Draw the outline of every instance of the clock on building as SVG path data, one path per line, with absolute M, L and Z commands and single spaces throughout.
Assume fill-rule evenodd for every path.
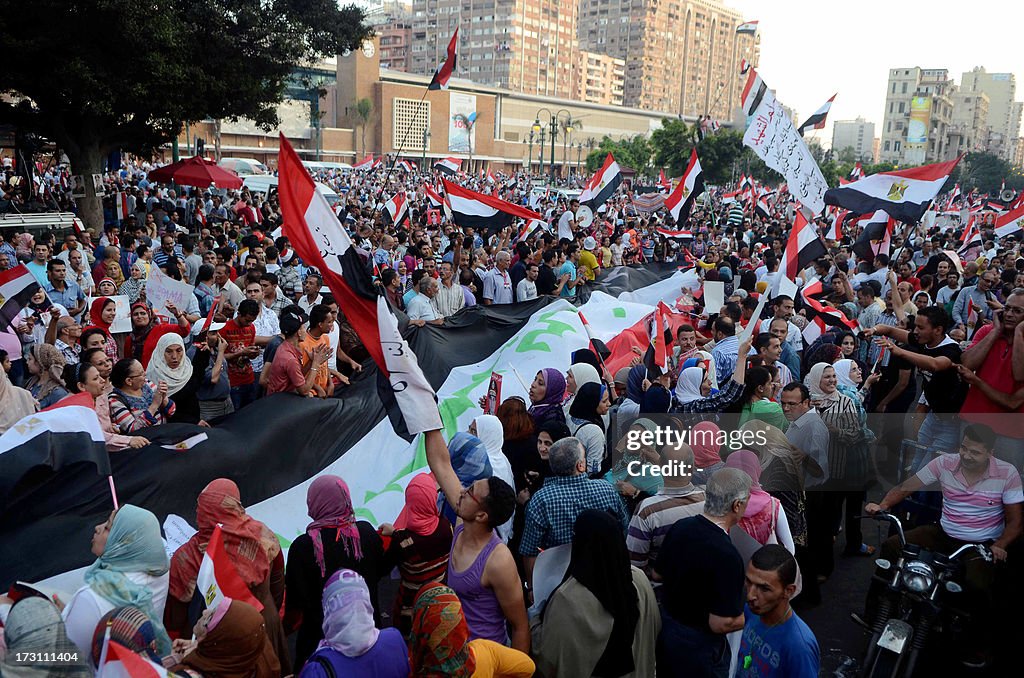
M 375 47 L 373 41 L 365 41 L 362 47 L 362 52 L 365 57 L 370 58 L 375 54 Z

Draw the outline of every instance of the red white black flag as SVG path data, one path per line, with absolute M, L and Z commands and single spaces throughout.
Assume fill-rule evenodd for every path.
M 448 46 L 445 60 L 438 66 L 432 79 L 428 86 L 428 90 L 447 90 L 449 80 L 456 66 L 457 56 L 458 30 L 457 27 L 451 38 Z
M 384 297 L 373 284 L 364 260 L 306 170 L 288 140 L 281 134 L 279 158 L 279 190 L 285 233 L 304 262 L 318 269 L 379 370 L 378 389 L 396 432 L 404 437 L 442 428 L 434 390 L 427 381 L 412 351 L 399 332 L 397 320 Z
M 695 200 L 704 190 L 704 183 L 702 170 L 697 156 L 696 149 L 692 149 L 690 160 L 682 178 L 672 193 L 665 199 L 665 203 L 677 225 L 684 224 Z
M 882 209 L 892 217 L 904 223 L 918 223 L 959 161 L 958 158 L 948 162 L 922 166 L 906 170 L 876 173 L 847 184 L 827 190 L 824 195 L 825 205 L 837 205 L 858 214 L 870 214 Z
M 29 269 L 23 263 L 0 272 L 0 331 L 6 331 L 16 316 L 20 313 L 22 309 L 28 306 L 33 295 L 40 290 L 40 285 Z
M 446 179 L 442 179 L 446 197 L 452 211 L 452 220 L 459 226 L 463 228 L 471 227 L 479 231 L 495 232 L 509 226 L 515 218 L 544 221 L 541 215 L 520 206 L 500 199 L 496 197 L 472 191 L 450 182 Z
M 816 260 L 826 254 L 827 250 L 813 224 L 807 221 L 801 210 L 797 210 L 795 222 L 783 254 L 779 269 L 780 274 L 795 281 L 799 273 L 810 265 Z
M 408 202 L 404 193 L 400 192 L 396 194 L 384 204 L 384 212 L 387 216 L 391 225 L 400 225 L 405 220 L 408 210 Z
M 836 93 L 811 115 L 797 130 L 799 135 L 803 137 L 805 129 L 813 129 L 817 130 L 824 129 L 828 113 L 833 102 L 837 95 Z

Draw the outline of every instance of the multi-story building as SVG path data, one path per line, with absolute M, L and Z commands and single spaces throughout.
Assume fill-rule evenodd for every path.
M 948 129 L 952 119 L 953 101 L 952 96 L 956 91 L 956 85 L 948 78 L 948 69 L 924 69 L 913 67 L 892 69 L 889 73 L 882 127 L 880 161 L 898 164 L 918 165 L 946 159 L 948 155 Z
M 833 132 L 831 148 L 834 153 L 841 154 L 847 149 L 852 149 L 855 159 L 862 162 L 873 162 L 874 154 L 875 126 L 873 122 L 866 121 L 862 116 L 854 120 L 836 121 L 833 126 Z
M 607 54 L 626 61 L 624 105 L 690 116 L 709 115 L 716 120 L 734 120 L 745 78 L 739 74 L 742 59 L 757 65 L 761 40 L 756 33 L 737 33 L 735 29 L 743 23 L 743 16 L 718 0 L 581 0 L 579 7 L 579 36 L 582 49 Z
M 953 95 L 953 112 L 949 133 L 950 139 L 948 148 L 954 156 L 963 153 L 988 150 L 989 134 L 988 118 L 990 101 L 988 95 L 983 92 L 965 91 L 961 89 Z
M 989 99 L 987 124 L 991 129 L 989 152 L 993 152 L 1008 161 L 1012 161 L 1015 157 L 1017 139 L 1020 135 L 1021 117 L 1023 102 L 1015 101 L 1016 93 L 1015 77 L 1013 73 L 989 73 L 982 67 L 978 67 L 962 74 L 960 90 L 964 92 L 985 93 Z
M 579 101 L 609 105 L 622 105 L 624 100 L 625 60 L 603 54 L 579 50 L 578 72 L 576 76 L 577 90 L 573 98 Z
M 1024 169 L 1024 137 L 1018 137 L 1016 147 L 1015 157 L 1013 163 L 1016 168 L 1020 169 Z
M 577 3 L 560 4 L 550 0 L 413 0 L 411 73 L 431 74 L 445 55 L 450 36 L 459 28 L 458 68 L 455 76 L 485 85 L 504 88 L 529 94 L 572 98 L 578 89 L 575 77 L 578 71 Z
M 412 29 L 412 24 L 408 17 L 397 17 L 377 29 L 380 38 L 381 66 L 387 69 L 404 72 L 408 72 L 410 65 L 410 53 Z

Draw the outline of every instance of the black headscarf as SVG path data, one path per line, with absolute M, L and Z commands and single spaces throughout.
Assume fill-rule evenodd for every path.
M 600 404 L 604 391 L 607 387 L 601 384 L 590 382 L 579 387 L 570 407 L 570 416 L 596 424 L 604 430 L 603 418 L 597 413 L 597 409 Z
M 591 349 L 580 349 L 573 352 L 571 356 L 572 364 L 586 363 L 592 365 L 597 370 L 600 375 L 601 371 L 601 365 L 597 355 Z
M 633 641 L 640 614 L 638 594 L 633 584 L 631 568 L 624 535 L 620 525 L 608 512 L 590 509 L 579 514 L 575 522 L 570 561 L 565 578 L 572 577 L 590 591 L 614 619 L 611 634 L 592 675 L 601 678 L 616 678 L 634 672 Z

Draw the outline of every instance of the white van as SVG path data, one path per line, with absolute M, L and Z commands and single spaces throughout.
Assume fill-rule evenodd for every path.
M 266 197 L 272 188 L 276 191 L 278 184 L 278 177 L 267 175 L 248 175 L 243 178 L 243 188 L 255 193 L 261 193 Z M 317 182 L 316 185 L 319 192 L 324 195 L 327 201 L 333 209 L 341 200 L 340 195 L 327 185 Z
M 352 171 L 352 166 L 346 163 L 334 162 L 312 161 L 302 161 L 302 165 L 312 172 L 316 172 L 322 170 L 333 170 L 337 173 L 343 174 Z
M 218 166 L 233 171 L 240 176 L 253 175 L 265 175 L 270 174 L 270 170 L 266 165 L 259 161 L 251 158 L 223 158 L 218 162 Z

